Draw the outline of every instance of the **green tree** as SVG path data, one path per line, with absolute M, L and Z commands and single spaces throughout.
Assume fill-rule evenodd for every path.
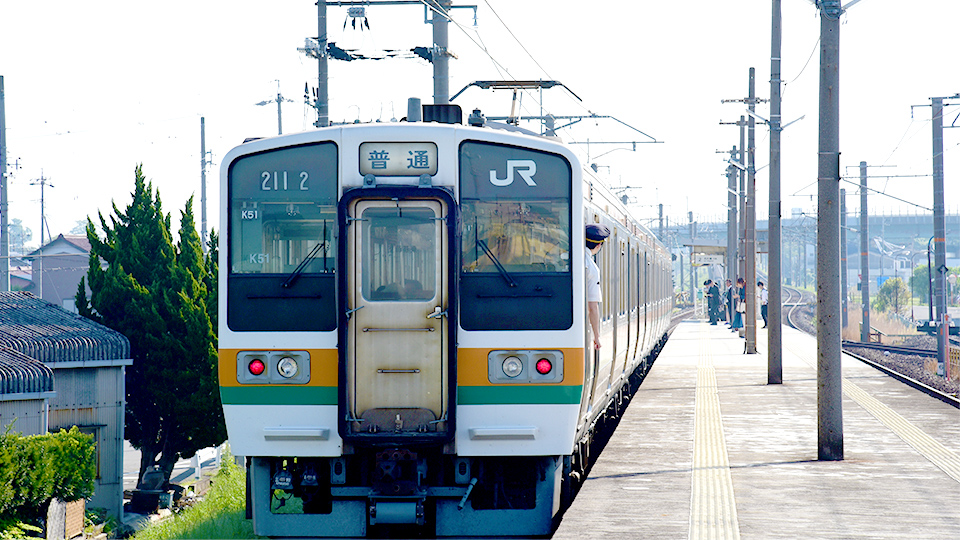
M 930 286 L 928 267 L 924 264 L 914 268 L 913 273 L 909 279 L 909 284 L 914 295 L 918 297 L 923 302 L 928 302 Z
M 900 278 L 891 278 L 886 280 L 874 299 L 872 307 L 878 311 L 889 311 L 899 315 L 905 312 L 909 306 L 910 292 L 908 288 Z
M 22 220 L 18 218 L 12 218 L 8 226 L 10 242 L 9 245 L 9 250 L 11 254 L 23 255 L 27 250 L 25 248 L 26 244 L 32 240 L 32 232 L 30 228 L 23 226 Z
M 216 337 L 210 314 L 217 306 L 208 302 L 210 295 L 216 296 L 216 280 L 210 280 L 209 262 L 204 258 L 192 211 L 192 197 L 181 214 L 179 241 L 174 245 L 171 236 L 171 217 L 163 214 L 159 194 L 154 199 L 152 183 L 145 182 L 141 165 L 135 169 L 135 187 L 131 204 L 122 212 L 114 204 L 109 223 L 101 214 L 99 219 L 105 238 L 99 238 L 92 220 L 88 219 L 87 232 L 91 247 L 88 277 L 91 296 L 86 298 L 83 279 L 79 285 L 76 298 L 80 313 L 126 335 L 130 341 L 133 363 L 126 371 L 126 437 L 141 453 L 140 478 L 148 467 L 158 465 L 168 479 L 175 463 L 180 459 L 193 456 L 197 450 L 222 443 L 226 438 L 217 378 L 217 352 Z

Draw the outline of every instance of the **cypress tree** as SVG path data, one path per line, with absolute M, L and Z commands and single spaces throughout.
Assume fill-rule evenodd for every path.
M 215 328 L 211 322 L 209 297 L 213 296 L 216 310 L 216 279 L 210 280 L 210 262 L 203 256 L 201 240 L 195 229 L 191 197 L 181 215 L 178 243 L 172 242 L 170 214 L 163 215 L 159 193 L 155 197 L 152 184 L 145 181 L 141 165 L 135 170 L 135 186 L 131 203 L 122 213 L 114 203 L 109 223 L 101 214 L 99 218 L 105 238 L 99 239 L 92 222 L 88 219 L 87 234 L 91 247 L 88 277 L 91 294 L 88 302 L 82 281 L 78 288 L 77 305 L 80 313 L 122 333 L 130 340 L 133 364 L 126 369 L 126 439 L 141 452 L 140 478 L 149 466 L 158 465 L 168 481 L 174 465 L 179 459 L 192 457 L 197 450 L 222 443 L 226 437 L 217 379 L 217 349 Z

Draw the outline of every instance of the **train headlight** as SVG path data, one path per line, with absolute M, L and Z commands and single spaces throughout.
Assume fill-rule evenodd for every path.
M 553 368 L 552 362 L 549 359 L 545 358 L 540 358 L 536 363 L 535 368 L 537 372 L 541 375 L 548 375 Z
M 292 357 L 284 357 L 278 362 L 277 367 L 279 374 L 285 378 L 290 378 L 295 376 L 299 370 L 297 363 Z
M 306 351 L 262 351 L 238 351 L 236 363 L 238 383 L 259 385 L 268 384 L 309 384 L 311 374 L 310 365 L 310 353 Z
M 520 375 L 523 370 L 523 364 L 520 359 L 515 356 L 512 356 L 505 358 L 502 364 L 502 368 L 503 372 L 507 377 L 514 378 Z
M 539 384 L 562 383 L 564 378 L 563 357 L 563 351 L 559 350 L 490 350 L 487 355 L 487 368 L 488 380 L 495 384 Z
M 252 375 L 257 376 L 261 375 L 265 370 L 265 366 L 264 362 L 260 359 L 253 359 L 248 365 L 248 370 Z

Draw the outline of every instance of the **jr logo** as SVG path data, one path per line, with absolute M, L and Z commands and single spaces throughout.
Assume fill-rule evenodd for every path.
M 531 160 L 507 160 L 506 175 L 505 179 L 497 178 L 497 170 L 490 170 L 490 181 L 494 186 L 503 187 L 512 184 L 514 180 L 514 171 L 530 186 L 536 186 L 533 177 L 537 170 L 535 161 Z

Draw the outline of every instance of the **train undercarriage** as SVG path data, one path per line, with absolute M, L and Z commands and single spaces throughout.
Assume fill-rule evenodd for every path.
M 549 534 L 560 505 L 560 492 L 563 460 L 560 456 L 460 457 L 443 454 L 440 447 L 390 448 L 365 449 L 339 458 L 250 458 L 248 465 L 248 514 L 256 525 L 255 534 L 276 537 L 329 536 L 338 537 L 378 536 L 396 531 L 412 536 L 475 536 L 479 535 L 520 536 Z

